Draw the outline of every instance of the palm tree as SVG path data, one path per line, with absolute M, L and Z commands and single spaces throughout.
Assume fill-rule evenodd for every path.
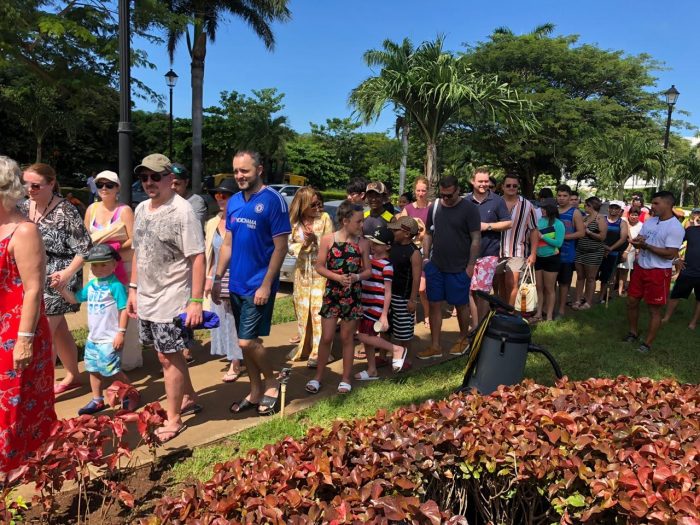
M 688 183 L 691 183 L 693 187 L 692 191 L 694 206 L 698 206 L 698 190 L 700 187 L 700 147 L 694 146 L 688 154 L 678 160 L 678 166 L 682 179 L 682 189 L 680 199 L 680 206 L 684 206 L 684 200 L 688 192 Z
M 444 126 L 461 110 L 467 107 L 477 114 L 485 114 L 495 121 L 497 116 L 511 121 L 517 120 L 525 127 L 529 126 L 528 120 L 521 117 L 521 112 L 528 103 L 520 98 L 517 92 L 493 76 L 483 76 L 471 70 L 464 55 L 457 57 L 452 53 L 443 50 L 443 37 L 439 36 L 435 41 L 423 43 L 415 49 L 407 38 L 400 44 L 388 40 L 384 41 L 382 50 L 368 50 L 363 57 L 369 66 L 377 65 L 383 67 L 378 74 L 365 80 L 351 92 L 349 100 L 365 124 L 377 119 L 386 107 L 392 105 L 402 109 L 412 122 L 423 134 L 427 144 L 425 173 L 434 189 L 438 180 L 437 162 L 437 140 Z
M 629 131 L 620 137 L 614 136 L 601 136 L 590 139 L 583 145 L 579 157 L 579 172 L 594 173 L 600 186 L 609 187 L 617 192 L 620 199 L 624 199 L 624 186 L 627 180 L 634 174 L 643 171 L 649 177 L 658 171 L 663 156 L 663 152 L 658 142 Z
M 410 125 L 407 115 L 399 115 L 396 117 L 395 128 L 395 135 L 400 138 L 402 146 L 402 152 L 399 173 L 399 195 L 403 194 L 405 190 L 405 182 L 408 156 Z
M 230 15 L 243 19 L 263 42 L 268 50 L 274 49 L 275 41 L 271 26 L 272 22 L 284 22 L 290 19 L 291 15 L 287 6 L 288 0 L 170 0 L 170 9 L 174 14 L 187 17 L 189 21 L 188 25 L 168 28 L 167 47 L 171 62 L 179 40 L 185 35 L 188 50 L 191 60 L 192 110 L 192 184 L 194 192 L 201 192 L 203 162 L 202 154 L 203 93 L 204 69 L 208 41 L 214 42 L 219 25 Z

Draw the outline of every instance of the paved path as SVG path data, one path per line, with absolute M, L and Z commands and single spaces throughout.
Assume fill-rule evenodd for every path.
M 266 419 L 251 412 L 234 416 L 227 410 L 231 403 L 244 397 L 249 391 L 247 375 L 232 384 L 221 383 L 221 378 L 228 366 L 227 362 L 209 354 L 209 344 L 194 350 L 196 361 L 190 369 L 193 384 L 204 410 L 199 414 L 186 417 L 187 430 L 159 450 L 159 454 L 165 454 L 184 447 L 192 448 L 216 441 L 254 425 Z M 341 363 L 339 359 L 330 365 L 324 386 L 318 395 L 312 396 L 306 393 L 303 388 L 306 382 L 313 377 L 313 371 L 306 368 L 305 362 L 293 363 L 293 370 L 287 393 L 287 414 L 303 409 L 319 399 L 335 394 L 337 385 L 340 380 Z M 129 376 L 140 391 L 144 404 L 159 400 L 164 405 L 164 385 L 157 358 L 153 350 L 144 350 L 144 367 L 129 372 Z M 276 370 L 289 365 L 286 356 L 293 348 L 287 341 L 297 331 L 295 322 L 273 326 L 272 335 L 264 339 L 264 343 L 274 357 L 274 365 Z M 78 409 L 86 404 L 90 399 L 87 374 L 82 374 L 86 386 L 58 396 L 56 405 L 58 416 L 63 418 L 76 417 Z M 448 349 L 457 337 L 457 323 L 455 318 L 444 319 L 443 328 L 444 335 L 443 347 Z M 429 334 L 421 322 L 416 328 L 416 334 L 423 341 L 416 341 L 417 348 L 427 347 Z M 434 364 L 436 360 L 425 361 L 413 360 L 414 368 Z M 68 321 L 72 327 L 80 326 L 80 314 L 76 314 Z M 149 461 L 150 457 L 144 449 L 139 455 L 139 461 Z M 63 368 L 58 368 L 56 374 L 57 380 L 63 377 Z M 356 372 L 362 369 L 364 361 L 355 364 Z

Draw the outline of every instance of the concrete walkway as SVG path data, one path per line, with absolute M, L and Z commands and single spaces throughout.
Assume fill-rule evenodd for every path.
M 228 361 L 209 355 L 209 342 L 193 351 L 196 361 L 190 368 L 193 385 L 204 408 L 203 412 L 183 418 L 188 429 L 159 449 L 159 454 L 168 454 L 178 449 L 198 447 L 216 441 L 266 420 L 252 411 L 236 415 L 231 414 L 228 409 L 232 402 L 242 399 L 249 392 L 248 377 L 244 376 L 232 385 L 221 382 L 221 378 L 228 367 Z M 275 370 L 279 370 L 285 366 L 292 366 L 293 370 L 287 392 L 286 414 L 292 413 L 307 407 L 320 399 L 336 394 L 337 385 L 340 380 L 341 360 L 333 362 L 326 373 L 326 379 L 320 393 L 316 395 L 308 395 L 303 388 L 306 382 L 313 377 L 313 370 L 308 369 L 305 362 L 291 363 L 286 359 L 293 346 L 287 342 L 296 332 L 296 323 L 274 325 L 271 335 L 263 340 L 273 358 Z M 144 366 L 127 374 L 141 393 L 144 404 L 159 400 L 165 407 L 163 378 L 154 350 L 144 350 Z M 82 378 L 86 386 L 57 396 L 56 410 L 60 418 L 76 417 L 78 409 L 91 399 L 87 374 L 83 373 Z M 443 348 L 447 351 L 458 336 L 457 318 L 446 318 L 443 324 Z M 428 345 L 429 333 L 420 322 L 416 327 L 417 338 L 414 348 L 423 349 Z M 84 326 L 84 314 L 68 315 L 71 328 Z M 137 463 L 150 461 L 150 456 L 144 446 L 137 455 Z M 439 360 L 422 361 L 413 359 L 413 369 L 432 365 Z M 364 369 L 365 362 L 361 361 L 355 364 L 355 372 Z M 59 381 L 64 375 L 63 368 L 57 368 L 56 377 Z M 391 375 L 392 371 L 380 368 L 382 375 Z M 358 387 L 360 382 L 355 382 L 354 387 Z M 336 341 L 334 347 L 340 349 Z

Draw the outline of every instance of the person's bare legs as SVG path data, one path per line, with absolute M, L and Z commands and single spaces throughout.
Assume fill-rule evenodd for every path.
M 238 340 L 243 352 L 245 362 L 248 368 L 251 387 L 251 391 L 249 396 L 249 400 L 254 403 L 258 403 L 263 396 L 278 397 L 278 383 L 273 371 L 272 365 L 266 355 L 265 349 L 260 338 L 252 340 Z
M 354 349 L 355 345 L 354 340 L 354 336 L 357 326 L 357 321 L 353 320 L 341 322 L 340 329 L 340 336 L 342 347 L 342 358 L 343 362 L 342 381 L 351 384 L 352 380 L 352 369 L 354 361 Z
M 565 314 L 566 303 L 568 299 L 568 297 L 570 286 L 569 284 L 559 284 L 559 312 L 558 310 L 559 315 L 563 317 Z
M 505 300 L 509 304 L 514 304 L 517 296 L 520 272 L 513 272 L 506 269 L 505 274 L 505 285 L 507 290 L 507 294 Z
M 537 308 L 536 312 L 535 317 L 541 319 L 543 314 L 544 300 L 545 295 L 544 274 L 545 272 L 542 270 L 537 270 L 535 273 L 536 286 L 537 296 Z
M 574 306 L 578 306 L 583 296 L 583 291 L 586 279 L 585 274 L 584 265 L 580 263 L 576 262 L 575 264 L 576 278 L 576 282 L 574 299 L 573 304 Z
M 424 276 L 421 276 L 419 288 L 419 300 L 420 300 L 424 315 L 424 325 L 429 328 L 430 322 L 430 309 L 426 291 L 426 280 Z
M 700 320 L 700 299 L 696 298 L 694 312 L 690 322 L 688 326 L 689 329 L 694 330 L 695 330 L 697 325 Z
M 455 307 L 457 312 L 457 316 L 460 333 L 460 339 L 463 339 L 467 337 L 469 333 L 470 319 L 470 308 L 466 305 L 460 305 Z
M 89 380 L 91 388 L 93 399 L 103 398 L 102 385 L 102 375 L 95 373 L 89 373 Z
M 546 306 L 546 319 L 550 321 L 554 319 L 554 315 L 556 291 L 556 286 L 557 272 L 543 272 L 544 294 L 544 299 Z
M 506 278 L 507 270 L 502 273 L 496 273 L 493 280 L 494 291 L 498 297 L 502 300 L 506 302 L 508 301 L 510 291 L 507 285 Z
M 331 347 L 335 336 L 336 327 L 338 324 L 338 320 L 335 316 L 330 318 L 322 318 L 322 335 L 319 345 L 316 372 L 314 379 L 320 383 L 322 383 L 323 374 L 329 360 Z M 342 329 L 342 322 L 341 324 L 341 331 Z
M 429 314 L 431 338 L 431 346 L 435 348 L 440 348 L 440 337 L 442 325 L 442 302 L 431 302 L 429 304 Z
M 679 303 L 679 299 L 669 299 L 667 306 L 666 312 L 664 316 L 661 321 L 663 323 L 667 323 L 670 319 L 675 311 Z
M 627 282 L 629 271 L 625 269 L 619 269 L 618 274 L 618 295 L 623 296 L 625 286 Z
M 182 426 L 181 413 L 181 409 L 185 400 L 185 391 L 192 388 L 186 361 L 182 351 L 177 351 L 165 354 L 158 351 L 158 359 L 163 368 L 165 390 L 167 401 L 167 421 L 164 425 L 165 430 L 177 430 Z
M 662 310 L 662 306 L 658 305 L 648 305 L 649 313 L 650 316 L 648 328 L 648 333 L 645 342 L 647 346 L 651 347 L 656 337 L 661 324 Z
M 77 348 L 74 340 L 68 328 L 64 315 L 48 316 L 49 324 L 53 341 L 54 360 L 57 353 L 66 372 L 66 376 L 60 382 L 61 385 L 67 385 L 79 381 L 80 375 L 77 358 L 78 354 Z
M 585 292 L 584 296 L 587 303 L 592 306 L 596 287 L 596 277 L 599 269 L 599 265 L 591 266 L 593 265 L 584 265 L 585 279 Z
M 629 333 L 638 336 L 639 307 L 640 303 L 640 298 L 628 296 L 627 307 L 627 313 L 629 329 Z

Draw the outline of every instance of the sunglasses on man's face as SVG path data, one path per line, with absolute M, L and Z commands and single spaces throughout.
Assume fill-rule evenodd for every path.
M 149 179 L 154 182 L 160 182 L 164 174 L 160 173 L 141 173 L 140 175 L 139 173 L 139 178 L 142 183 L 146 183 Z
M 453 198 L 457 194 L 457 190 L 456 190 L 451 193 L 440 193 L 440 198 L 444 199 L 445 200 L 449 200 Z
M 519 188 L 519 184 L 515 183 L 517 184 L 504 184 L 504 188 Z
M 98 189 L 102 189 L 104 188 L 109 189 L 113 189 L 117 187 L 117 184 L 116 184 L 112 182 L 96 182 L 95 185 Z

